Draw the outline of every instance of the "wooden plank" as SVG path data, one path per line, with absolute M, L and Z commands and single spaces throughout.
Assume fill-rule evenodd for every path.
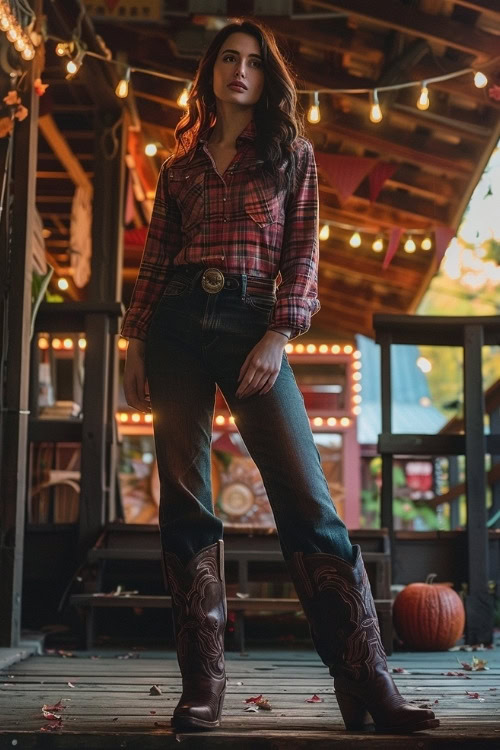
M 375 8 L 371 0 L 312 0 L 311 5 L 331 10 L 345 11 L 351 16 L 360 18 L 384 29 L 391 28 L 413 37 L 417 36 L 439 44 L 443 44 L 466 53 L 474 55 L 479 63 L 498 56 L 498 38 L 493 34 L 488 33 L 472 26 L 453 20 L 443 15 L 437 15 L 425 13 L 413 7 L 405 6 L 395 0 L 385 0 L 384 5 L 379 5 Z

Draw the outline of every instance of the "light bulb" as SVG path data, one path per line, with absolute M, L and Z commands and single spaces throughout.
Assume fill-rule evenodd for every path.
M 145 147 L 145 154 L 148 156 L 154 156 L 157 152 L 158 151 L 157 146 L 155 143 L 148 143 Z
M 374 123 L 379 123 L 382 119 L 382 114 L 378 99 L 378 93 L 376 88 L 371 95 L 371 100 L 370 121 Z
M 404 250 L 408 253 L 410 254 L 416 251 L 416 245 L 411 236 L 410 235 L 404 245 Z
M 16 29 L 12 27 L 10 27 L 7 32 L 6 35 L 8 39 L 12 42 L 16 41 L 18 37 L 18 33 Z
M 481 72 L 477 71 L 474 76 L 474 83 L 477 88 L 483 88 L 487 85 L 488 81 L 487 77 Z
M 76 57 L 68 61 L 66 65 L 67 74 L 66 78 L 69 79 L 73 77 L 79 70 L 82 64 L 84 55 L 85 54 L 83 50 L 80 50 L 76 56 Z
M 319 96 L 318 92 L 314 92 L 313 97 L 313 102 L 308 111 L 307 116 L 308 121 L 312 124 L 316 124 L 316 123 L 320 122 L 321 116 L 319 104 Z
M 3 31 L 7 31 L 10 27 L 10 22 L 7 16 L 5 15 L 1 15 L 0 18 L 0 27 Z
M 124 76 L 117 85 L 115 91 L 116 96 L 120 98 L 127 98 L 129 91 L 130 72 L 130 67 L 126 67 Z
M 361 243 L 361 237 L 358 231 L 354 232 L 349 241 L 350 246 L 354 248 L 360 247 Z
M 421 89 L 419 98 L 417 102 L 417 108 L 423 111 L 429 109 L 429 94 L 428 89 L 424 83 Z
M 25 49 L 26 45 L 26 43 L 23 37 L 18 37 L 18 39 L 14 42 L 14 46 L 17 51 L 21 52 Z
M 329 239 L 330 233 L 329 225 L 328 224 L 324 224 L 321 229 L 319 233 L 319 239 L 323 241 L 325 241 Z
M 63 277 L 61 277 L 58 281 L 57 283 L 60 290 L 66 290 L 69 288 L 69 284 L 67 280 Z
M 21 53 L 22 58 L 27 61 L 32 60 L 35 54 L 35 50 L 34 50 L 33 46 L 29 45 L 25 46 L 25 47 Z
M 189 95 L 193 85 L 193 81 L 189 81 L 186 85 L 177 99 L 177 105 L 183 109 L 186 109 Z
M 56 46 L 55 51 L 58 56 L 62 57 L 66 55 L 68 51 L 67 45 L 64 43 L 58 43 Z
M 376 253 L 383 251 L 383 247 L 384 247 L 382 238 L 378 237 L 379 238 L 376 238 L 372 245 L 372 247 L 373 251 L 378 252 Z
M 422 241 L 421 245 L 421 249 L 427 251 L 431 249 L 432 247 L 432 241 L 430 237 L 425 237 Z

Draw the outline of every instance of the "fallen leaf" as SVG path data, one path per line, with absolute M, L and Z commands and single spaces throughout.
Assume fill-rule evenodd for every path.
M 272 707 L 268 699 L 262 699 L 258 701 L 256 701 L 256 705 L 264 710 L 272 710 Z
M 152 715 L 156 715 L 157 712 L 155 710 L 151 710 L 149 713 Z
M 463 677 L 465 679 L 471 679 L 471 677 L 467 676 L 464 672 L 450 671 L 441 673 L 442 675 L 449 676 Z
M 68 682 L 67 684 L 70 688 L 74 688 L 76 687 L 75 684 L 71 683 L 73 682 Z
M 112 720 L 114 723 L 114 721 L 118 721 L 118 717 L 114 717 Z
M 259 710 L 258 706 L 254 705 L 250 705 L 243 709 L 247 712 L 258 712 Z
M 46 704 L 43 705 L 42 710 L 45 711 L 49 712 L 54 711 L 58 711 L 65 708 L 64 704 L 62 703 L 62 699 L 60 699 L 57 704 L 53 705 L 54 706 L 49 706 Z
M 56 714 L 50 711 L 44 710 L 42 710 L 43 717 L 48 720 L 51 721 L 61 721 L 62 719 L 61 715 Z
M 16 90 L 10 90 L 7 95 L 3 97 L 3 101 L 7 104 L 5 105 L 11 106 L 15 104 L 20 104 L 21 100 Z
M 158 685 L 153 685 L 150 689 L 149 694 L 152 695 L 160 695 L 163 693 L 162 692 Z
M 484 701 L 484 699 L 480 698 L 480 694 L 477 692 L 465 691 L 469 698 L 476 699 Z
M 62 726 L 62 722 L 58 722 L 56 723 L 48 724 L 41 727 L 39 731 L 54 731 L 60 729 Z
M 310 698 L 305 700 L 305 702 L 312 703 L 319 702 L 323 702 L 323 699 L 318 696 L 319 695 L 313 694 L 314 695 Z
M 488 661 L 474 657 L 473 657 L 471 663 L 465 662 L 458 660 L 459 662 L 466 671 L 480 671 L 490 669 L 486 666 Z
M 408 674 L 412 674 L 409 671 L 401 667 L 395 667 L 390 670 L 394 673 L 399 673 Z
M 244 702 L 247 703 L 255 703 L 263 697 L 261 693 L 259 696 L 247 698 Z

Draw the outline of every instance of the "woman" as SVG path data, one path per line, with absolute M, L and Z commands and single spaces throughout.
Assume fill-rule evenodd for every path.
M 213 510 L 210 476 L 210 448 L 216 384 L 220 387 L 243 439 L 261 473 L 274 514 L 283 554 L 307 617 L 315 647 L 334 678 L 337 699 L 347 728 L 358 730 L 373 726 L 382 731 L 414 731 L 439 725 L 432 712 L 405 703 L 388 672 L 371 593 L 358 546 L 353 547 L 331 499 L 305 409 L 284 349 L 288 340 L 306 331 L 319 305 L 317 298 L 318 238 L 318 187 L 312 144 L 300 134 L 293 80 L 271 34 L 258 24 L 247 20 L 227 25 L 214 38 L 199 65 L 186 112 L 176 128 L 177 150 L 162 166 L 148 236 L 132 300 L 121 333 L 130 339 L 123 385 L 129 405 L 147 412 L 151 400 L 161 488 L 160 523 L 164 575 L 173 600 L 173 622 L 184 691 L 171 719 L 174 727 L 207 729 L 219 726 L 226 684 L 224 665 L 224 631 L 226 620 L 222 523 Z

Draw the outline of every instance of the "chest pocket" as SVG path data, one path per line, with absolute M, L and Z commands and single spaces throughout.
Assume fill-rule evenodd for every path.
M 206 195 L 205 191 L 206 181 L 206 170 L 192 170 L 188 167 L 184 168 L 170 168 L 168 172 L 168 181 L 170 194 L 176 201 L 181 214 L 182 224 L 183 231 L 190 231 L 204 220 L 205 216 L 205 211 Z
M 263 172 L 259 167 L 247 169 L 247 180 L 244 191 L 244 208 L 245 212 L 259 227 L 263 228 L 276 223 L 284 224 L 284 214 L 283 197 L 282 193 L 277 193 L 276 187 L 271 177 Z

